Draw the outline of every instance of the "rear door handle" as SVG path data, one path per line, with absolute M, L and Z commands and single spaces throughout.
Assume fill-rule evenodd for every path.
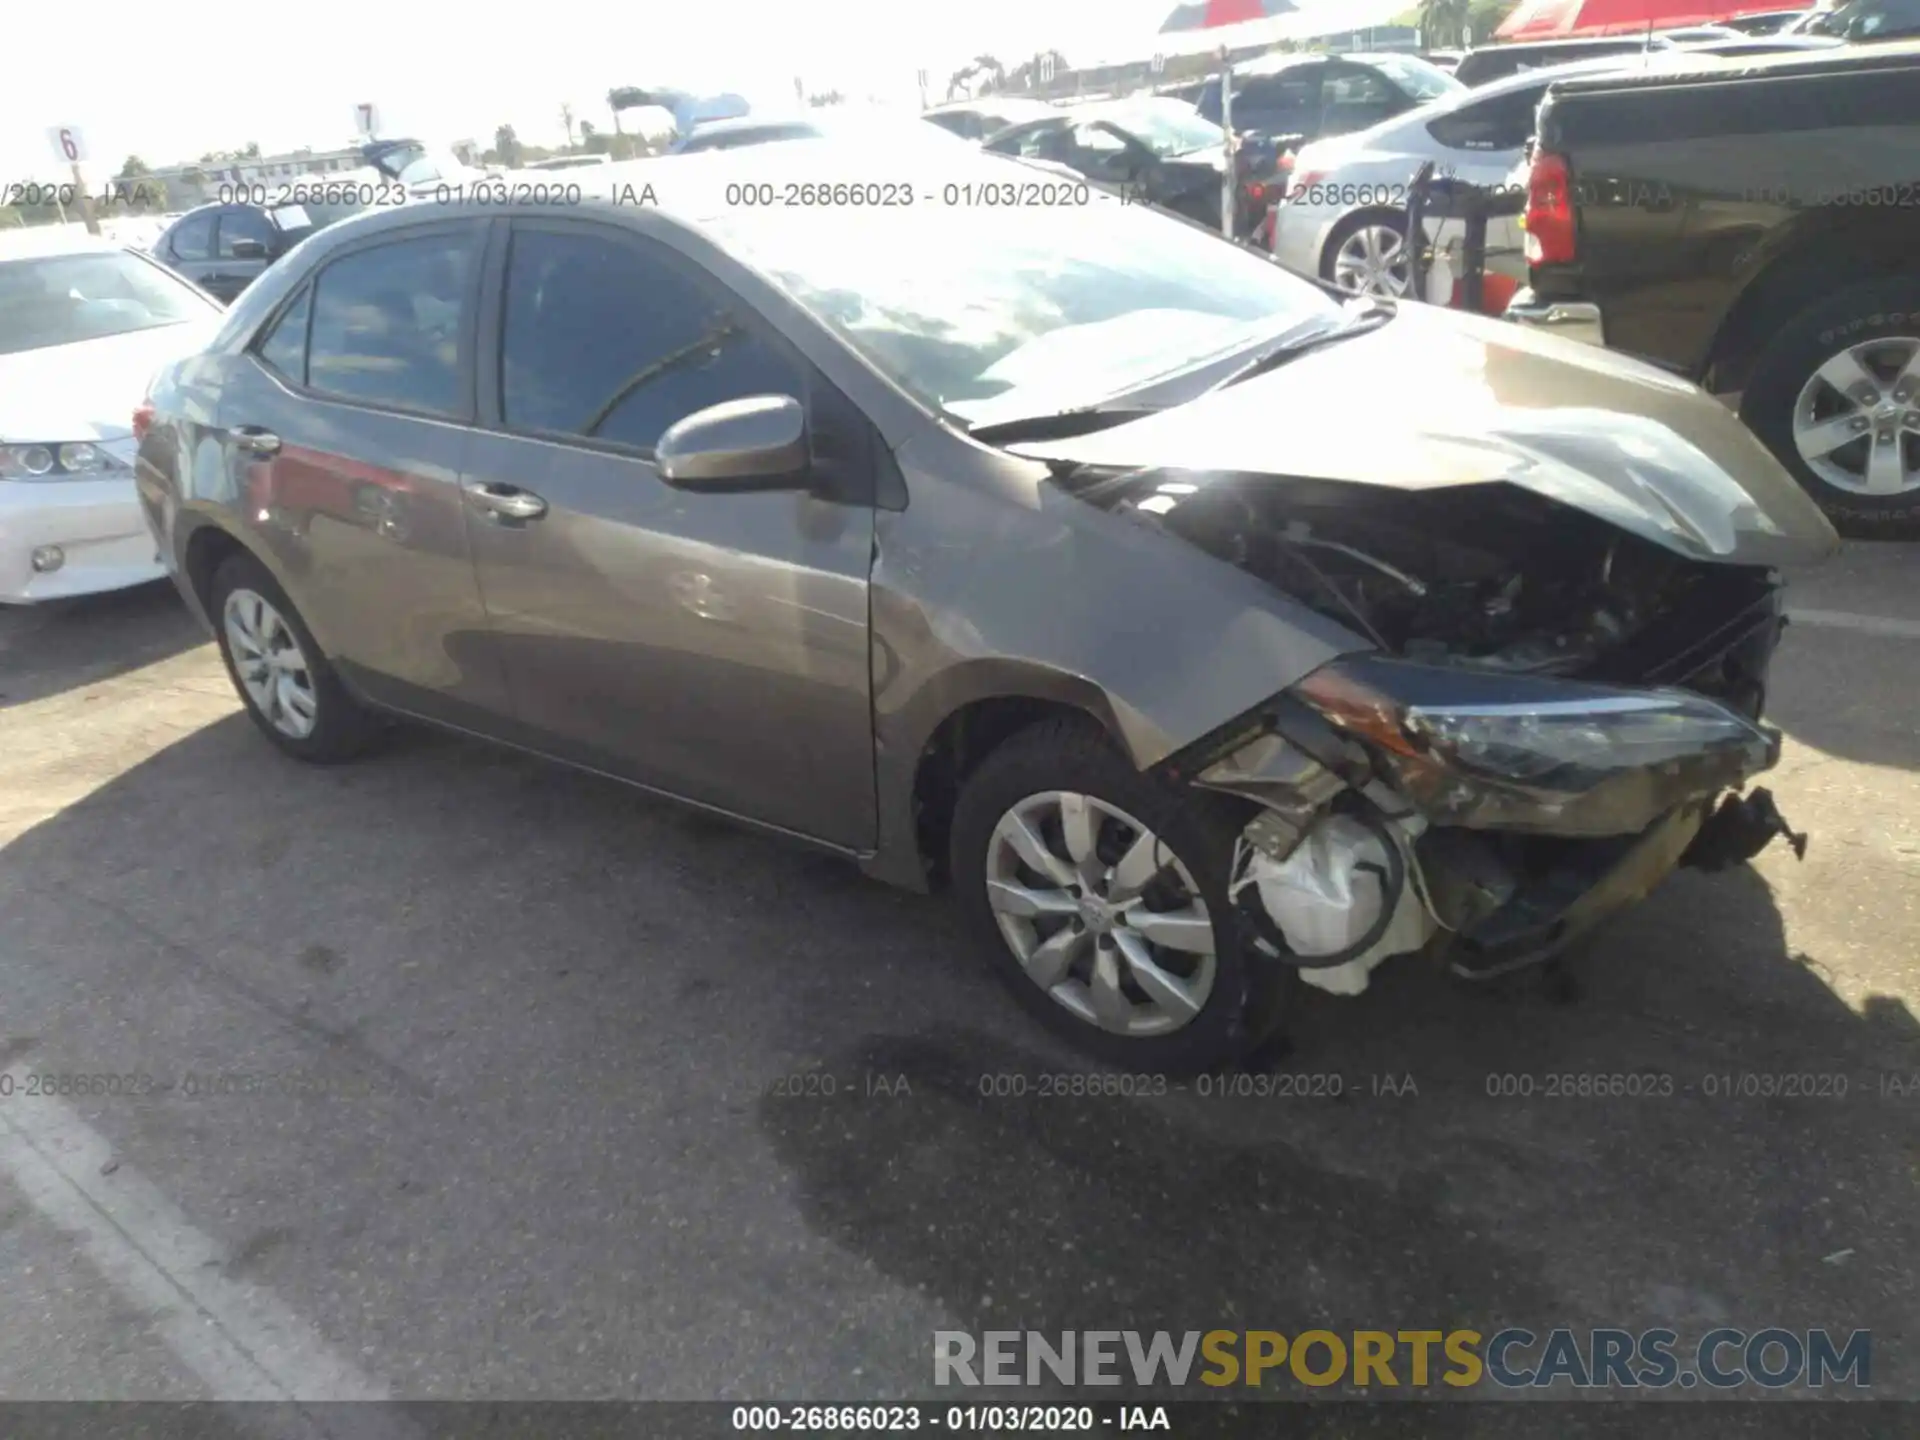
M 496 484 L 474 484 L 469 486 L 467 492 L 474 504 L 484 513 L 497 520 L 525 521 L 542 517 L 547 511 L 547 502 L 540 496 L 510 485 Z
M 229 439 L 236 448 L 261 456 L 268 456 L 278 453 L 281 448 L 281 441 L 279 437 L 259 426 L 239 426 L 231 428 L 228 432 Z

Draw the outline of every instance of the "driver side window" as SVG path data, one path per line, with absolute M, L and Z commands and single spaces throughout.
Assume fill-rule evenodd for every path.
M 655 245 L 585 228 L 519 225 L 514 230 L 508 259 L 500 369 L 503 421 L 514 430 L 598 439 L 650 452 L 671 424 L 710 405 L 754 395 L 781 394 L 807 399 L 803 368 L 713 283 Z

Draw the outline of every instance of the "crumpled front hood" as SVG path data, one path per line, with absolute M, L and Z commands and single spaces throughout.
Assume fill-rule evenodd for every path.
M 1621 355 L 1499 321 L 1416 304 L 1401 304 L 1397 318 L 1375 330 L 1302 355 L 1274 371 L 1137 421 L 1068 440 L 1009 446 L 1023 456 L 1117 469 L 1158 469 L 1321 479 L 1407 490 L 1505 482 L 1542 494 L 1691 558 L 1763 565 L 1803 563 L 1832 553 L 1838 537 L 1814 503 L 1733 413 L 1690 382 Z

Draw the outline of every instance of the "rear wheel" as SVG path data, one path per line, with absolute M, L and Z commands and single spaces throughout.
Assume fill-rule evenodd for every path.
M 344 760 L 361 753 L 380 731 L 379 721 L 346 691 L 289 599 L 267 569 L 250 554 L 235 553 L 219 565 L 208 591 L 219 646 L 231 679 L 251 719 L 279 749 L 296 758 L 321 764 Z
M 1112 1064 L 1143 1072 L 1190 1073 L 1236 1062 L 1275 1030 L 1291 973 L 1243 948 L 1225 887 L 1243 815 L 1223 797 L 1167 786 L 1139 772 L 1090 725 L 1048 721 L 1012 737 L 983 761 L 962 791 L 953 820 L 951 865 L 958 899 L 993 955 L 996 970 L 1029 1012 L 1080 1048 Z
M 1348 217 L 1335 228 L 1326 245 L 1322 265 L 1322 276 L 1341 288 L 1355 293 L 1396 298 L 1411 294 L 1412 278 L 1404 219 L 1382 212 L 1369 212 Z
M 1845 534 L 1866 538 L 1920 537 L 1920 281 L 1901 279 L 1857 285 L 1800 313 L 1781 328 L 1756 361 L 1741 401 L 1742 417 Z

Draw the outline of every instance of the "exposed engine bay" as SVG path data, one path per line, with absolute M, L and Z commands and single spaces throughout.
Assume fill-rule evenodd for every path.
M 1664 679 L 1679 649 L 1671 632 L 1652 645 L 1631 643 L 1670 621 L 1702 623 L 1708 633 L 1769 599 L 1777 583 L 1767 570 L 1690 561 L 1571 508 L 1507 485 L 1415 492 L 1383 491 L 1347 484 L 1301 481 L 1193 486 L 1149 474 L 1100 481 L 1083 494 L 1180 536 L 1373 640 L 1384 651 L 1428 664 L 1464 665 L 1524 674 Z
M 1337 483 L 1137 472 L 1078 478 L 1077 494 L 1207 550 L 1374 642 L 1376 655 L 1343 659 L 1163 765 L 1167 777 L 1255 802 L 1235 860 L 1231 895 L 1251 943 L 1327 991 L 1358 994 L 1381 959 L 1417 951 L 1440 954 L 1457 974 L 1481 979 L 1551 957 L 1684 864 L 1714 870 L 1749 858 L 1778 835 L 1804 850 L 1764 790 L 1738 793 L 1778 757 L 1778 734 L 1759 725 L 1769 661 L 1783 625 L 1777 575 L 1760 567 L 1691 560 L 1551 499 L 1503 484 L 1408 492 Z

